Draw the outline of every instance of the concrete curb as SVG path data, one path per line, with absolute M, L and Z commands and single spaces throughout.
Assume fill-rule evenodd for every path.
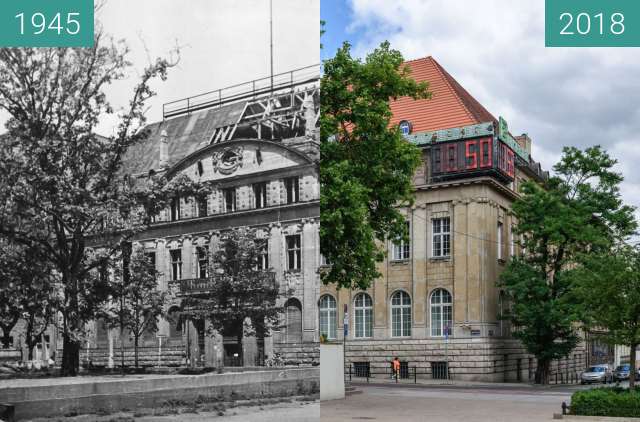
M 613 422 L 636 422 L 640 421 L 640 418 L 616 417 L 590 416 L 564 415 L 558 414 L 554 414 L 553 419 L 556 420 L 573 421 L 577 422 L 581 421 L 586 422 L 586 421 L 599 422 L 606 422 L 608 421 Z
M 80 414 L 99 411 L 114 412 L 127 409 L 161 406 L 167 402 L 186 402 L 202 399 L 229 401 L 254 398 L 290 396 L 317 393 L 319 388 L 319 369 L 317 368 L 283 369 L 279 371 L 253 371 L 242 373 L 220 374 L 210 374 L 174 377 L 170 376 L 141 379 L 128 379 L 90 382 L 65 385 L 7 388 L 0 390 L 0 401 L 9 403 L 15 406 L 15 421 L 39 417 L 49 417 L 75 413 Z

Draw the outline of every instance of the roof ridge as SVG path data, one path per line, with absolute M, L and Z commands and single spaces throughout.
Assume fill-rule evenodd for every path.
M 478 121 L 478 123 L 482 123 L 478 117 L 464 100 L 465 99 L 472 103 L 472 105 L 480 107 L 482 112 L 485 112 L 495 120 L 496 119 L 491 112 L 490 112 L 474 97 L 450 74 L 431 56 L 427 56 L 433 62 L 436 69 L 443 77 L 447 85 L 453 93 L 457 101 L 461 104 L 465 111 L 471 119 Z
M 408 63 L 420 61 L 425 60 L 433 60 L 433 58 L 431 55 L 423 57 L 407 60 L 404 61 L 404 64 L 408 64 Z
M 446 71 L 436 60 L 431 57 L 431 61 L 432 61 L 436 70 L 442 77 L 445 83 L 453 94 L 455 98 L 462 107 L 467 114 L 469 118 L 474 120 L 478 120 L 476 118 L 470 111 L 460 97 L 458 93 L 454 88 L 451 83 L 449 79 L 451 76 Z

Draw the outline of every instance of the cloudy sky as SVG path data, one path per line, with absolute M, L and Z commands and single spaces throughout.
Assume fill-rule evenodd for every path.
M 322 55 L 325 59 L 345 40 L 350 40 L 355 54 L 362 56 L 386 39 L 408 59 L 412 59 L 431 55 L 496 116 L 501 115 L 509 122 L 510 129 L 514 134 L 527 133 L 533 138 L 533 157 L 549 170 L 565 145 L 584 146 L 601 144 L 620 162 L 619 169 L 626 179 L 623 189 L 625 200 L 640 207 L 640 77 L 640 48 L 544 48 L 544 1 L 486 0 L 482 1 L 456 0 L 322 0 L 322 18 L 327 21 Z
M 149 104 L 148 116 L 151 122 L 162 118 L 161 112 L 163 103 L 212 90 L 268 76 L 270 71 L 269 50 L 269 0 L 263 0 L 112 0 L 105 0 L 105 4 L 98 16 L 106 32 L 118 39 L 126 39 L 131 50 L 130 61 L 134 63 L 129 78 L 108 88 L 108 98 L 117 107 L 126 106 L 138 75 L 149 62 L 149 57 L 166 56 L 177 43 L 181 48 L 181 60 L 178 67 L 171 70 L 167 81 L 153 85 L 158 94 Z M 319 63 L 319 0 L 273 0 L 274 50 L 274 72 L 279 73 Z M 104 117 L 97 131 L 107 135 L 112 133 L 116 122 L 115 118 Z M 4 125 L 7 116 L 0 114 L 0 124 Z

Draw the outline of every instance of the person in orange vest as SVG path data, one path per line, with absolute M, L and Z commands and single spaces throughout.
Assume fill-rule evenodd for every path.
M 397 380 L 399 378 L 400 368 L 400 362 L 398 357 L 396 356 L 392 362 L 393 372 L 393 377 L 394 375 Z

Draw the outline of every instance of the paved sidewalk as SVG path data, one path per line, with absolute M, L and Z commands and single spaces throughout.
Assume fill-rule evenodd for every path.
M 342 422 L 356 420 L 420 422 L 541 422 L 553 420 L 553 413 L 559 413 L 561 402 L 570 400 L 570 392 L 556 389 L 512 388 L 503 384 L 500 389 L 491 389 L 479 387 L 423 386 L 418 387 L 389 385 L 371 386 L 358 384 L 357 388 L 362 390 L 362 394 L 354 395 L 342 400 L 321 402 L 321 422 Z
M 412 386 L 419 385 L 424 386 L 447 387 L 461 387 L 497 389 L 513 388 L 528 389 L 578 388 L 582 387 L 578 384 L 551 384 L 544 386 L 536 384 L 523 382 L 517 383 L 507 383 L 471 381 L 455 380 L 438 380 L 423 378 L 418 378 L 416 383 L 413 378 L 399 380 L 397 383 L 395 379 L 387 377 L 378 376 L 369 378 L 367 383 L 367 378 L 359 377 L 352 377 L 351 383 L 355 385 L 393 385 Z

